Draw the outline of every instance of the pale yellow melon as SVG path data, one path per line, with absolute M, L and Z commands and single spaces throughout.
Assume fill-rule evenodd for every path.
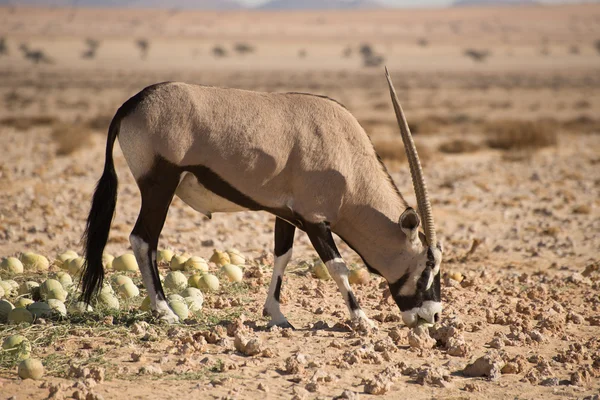
M 24 268 L 22 262 L 18 259 L 14 257 L 8 257 L 4 258 L 0 264 L 0 271 L 7 274 L 23 274 Z
M 186 262 L 184 266 L 184 270 L 186 271 L 197 272 L 208 272 L 209 268 L 208 263 L 205 259 L 195 256 L 191 256 Z
M 117 271 L 124 272 L 135 272 L 139 270 L 139 268 L 135 256 L 132 254 L 123 254 L 113 260 L 112 265 L 113 269 Z
M 37 359 L 29 358 L 24 360 L 19 364 L 18 369 L 18 374 L 20 378 L 24 379 L 28 379 L 39 380 L 43 377 L 44 373 L 44 368 L 42 362 Z
M 222 267 L 222 271 L 227 277 L 230 282 L 241 282 L 243 278 L 243 272 L 240 267 L 237 266 L 232 264 L 227 264 Z

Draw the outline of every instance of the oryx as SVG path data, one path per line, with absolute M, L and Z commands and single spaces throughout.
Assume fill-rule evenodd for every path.
M 129 239 L 154 311 L 167 321 L 175 323 L 178 319 L 167 303 L 157 268 L 157 243 L 174 194 L 193 208 L 209 217 L 215 212 L 263 210 L 275 215 L 274 269 L 264 312 L 271 317 L 270 325 L 291 326 L 280 310 L 279 299 L 284 271 L 292 255 L 295 228 L 304 230 L 337 284 L 353 319 L 367 319 L 348 283 L 348 269 L 335 244 L 332 233 L 336 234 L 361 256 L 369 270 L 384 277 L 407 325 L 413 326 L 421 319 L 434 324 L 441 314 L 440 289 L 440 268 L 442 249 L 436 238 L 431 208 L 417 152 L 387 69 L 386 74 L 394 108 L 406 150 L 419 210 L 423 218 L 424 236 L 419 235 L 420 216 L 404 200 L 375 151 L 365 131 L 347 109 L 329 98 L 301 93 L 267 93 L 170 82 L 149 86 L 125 102 L 116 113 L 109 127 L 104 170 L 95 191 L 84 237 L 86 264 L 81 283 L 84 301 L 89 302 L 103 282 L 102 258 L 116 204 L 117 182 L 112 153 L 117 135 L 125 158 L 141 192 L 141 211 Z

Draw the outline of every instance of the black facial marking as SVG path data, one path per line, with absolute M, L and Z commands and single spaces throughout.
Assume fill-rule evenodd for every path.
M 294 235 L 296 227 L 293 225 L 279 218 L 276 218 L 274 233 L 275 241 L 274 253 L 276 257 L 282 256 L 282 255 L 287 253 L 293 246 Z
M 274 295 L 275 300 L 278 302 L 280 301 L 280 294 L 282 282 L 282 280 L 281 276 L 278 276 L 276 285 Z
M 409 275 L 405 274 L 397 281 L 389 284 L 391 294 L 401 311 L 406 311 L 422 305 L 426 301 L 440 301 L 440 272 L 434 278 L 432 286 L 427 290 L 425 289 L 432 271 L 428 266 L 425 270 L 417 282 L 416 287 L 415 295 L 399 295 L 400 291 L 408 279 Z
M 360 308 L 359 306 L 356 298 L 352 291 L 348 292 L 348 300 L 349 306 L 351 310 L 356 310 Z

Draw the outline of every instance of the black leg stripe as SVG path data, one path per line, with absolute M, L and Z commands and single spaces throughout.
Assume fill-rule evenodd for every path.
M 274 295 L 275 300 L 278 302 L 280 301 L 280 295 L 282 283 L 282 279 L 281 276 L 278 276 L 276 285 Z
M 293 243 L 295 231 L 296 228 L 297 227 L 278 217 L 276 218 L 274 234 L 275 238 L 275 242 L 274 253 L 277 258 L 285 254 L 293 247 Z
M 359 306 L 356 298 L 352 291 L 348 292 L 348 301 L 350 309 L 354 311 L 359 309 L 360 308 Z

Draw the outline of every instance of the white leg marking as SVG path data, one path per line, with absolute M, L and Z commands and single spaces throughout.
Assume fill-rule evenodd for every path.
M 130 242 L 140 269 L 140 270 L 144 284 L 151 302 L 152 309 L 154 310 L 159 314 L 160 318 L 170 323 L 175 323 L 179 321 L 179 319 L 169 306 L 166 300 L 158 298 L 158 294 L 155 289 L 151 271 L 152 265 L 150 265 L 151 261 L 148 259 L 149 245 L 141 238 L 132 234 L 130 237 Z
M 327 262 L 326 265 L 330 274 L 335 281 L 347 305 L 352 320 L 361 319 L 368 321 L 371 326 L 375 326 L 369 321 L 364 312 L 356 302 L 355 306 L 358 308 L 353 309 L 350 302 L 351 300 L 350 294 L 351 292 L 355 302 L 356 300 L 348 280 L 349 270 L 342 258 L 336 258 Z
M 284 271 L 292 256 L 292 250 L 291 248 L 284 254 L 275 258 L 273 273 L 264 309 L 271 319 L 269 326 L 278 325 L 284 325 L 289 323 L 281 311 L 279 301 L 275 297 L 275 293 L 279 279 L 283 280 Z

